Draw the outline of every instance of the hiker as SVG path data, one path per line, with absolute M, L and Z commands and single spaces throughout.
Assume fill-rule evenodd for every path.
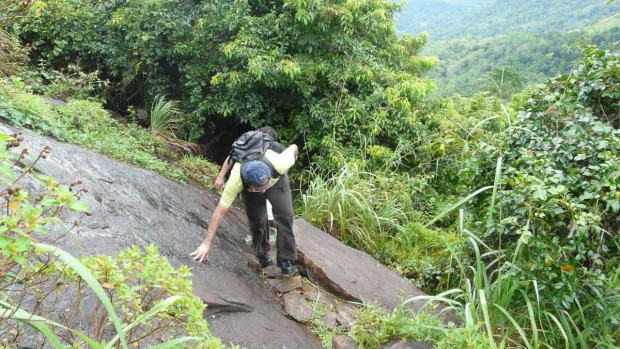
M 224 162 L 218 176 L 214 182 L 214 186 L 216 190 L 220 190 L 224 187 L 229 171 L 233 164 L 233 162 L 229 155 Z M 280 153 L 286 149 L 286 147 L 277 141 L 277 132 L 272 127 L 268 126 L 263 126 L 257 130 L 271 138 L 273 142 L 270 148 L 278 153 Z
M 217 191 L 221 191 L 224 186 L 233 163 L 229 155 L 224 162 L 218 176 L 214 182 L 214 187 Z M 277 233 L 277 224 L 273 216 L 272 206 L 268 199 L 266 202 L 267 217 L 268 216 L 267 230 L 269 233 L 269 243 L 275 245 Z M 271 126 L 264 126 L 257 130 L 272 138 L 273 143 L 269 148 L 279 153 L 285 150 L 285 147 L 277 141 L 277 132 Z
M 283 275 L 291 275 L 293 270 L 293 263 L 297 258 L 297 252 L 295 240 L 292 229 L 293 221 L 293 210 L 291 190 L 286 172 L 295 162 L 298 152 L 298 147 L 293 144 L 280 153 L 268 148 L 260 159 L 229 164 L 232 168 L 229 178 L 225 185 L 222 196 L 210 220 L 204 242 L 189 255 L 200 262 L 208 259 L 208 254 L 217 229 L 236 196 L 240 193 L 244 202 L 251 232 L 254 251 L 262 267 L 270 266 L 273 262 L 268 255 L 270 246 L 268 241 L 266 199 L 272 204 L 274 217 L 277 222 L 278 230 L 276 245 L 277 249 L 277 264 Z

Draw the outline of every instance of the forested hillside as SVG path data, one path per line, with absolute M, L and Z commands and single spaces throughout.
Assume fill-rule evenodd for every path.
M 505 98 L 533 83 L 542 82 L 546 79 L 561 73 L 566 73 L 580 55 L 580 49 L 574 44 L 580 41 L 597 44 L 601 47 L 608 47 L 620 37 L 620 25 L 607 30 L 590 34 L 584 30 L 567 32 L 554 31 L 546 33 L 515 33 L 489 38 L 475 38 L 470 35 L 455 39 L 430 43 L 426 51 L 440 57 L 440 62 L 430 74 L 435 80 L 442 95 L 447 96 L 457 93 L 470 96 L 480 91 L 486 91 Z
M 438 0 L 413 0 L 406 3 L 401 12 L 395 15 L 397 22 L 397 29 L 403 32 L 414 34 L 418 34 L 422 32 L 428 32 L 434 41 L 444 38 L 441 32 L 454 31 L 454 28 L 464 28 L 468 17 L 478 13 L 487 6 L 492 4 L 495 0 L 458 0 L 454 1 Z M 462 33 L 457 32 L 457 36 L 462 35 Z
M 600 0 L 522 0 L 518 1 L 510 0 L 462 0 L 458 1 L 436 0 L 412 0 L 404 7 L 402 12 L 397 16 L 397 28 L 401 31 L 416 35 L 424 31 L 429 33 L 432 41 L 458 38 L 467 35 L 472 35 L 478 37 L 489 37 L 517 32 L 538 32 L 561 31 L 581 28 L 591 23 L 612 15 L 620 8 L 620 4 L 608 4 Z
M 423 52 L 439 58 L 438 66 L 429 74 L 437 81 L 439 95 L 447 96 L 455 93 L 470 96 L 482 90 L 506 98 L 530 84 L 540 82 L 559 73 L 565 73 L 579 55 L 579 50 L 571 44 L 581 40 L 607 48 L 620 38 L 620 17 L 617 13 L 620 3 L 607 4 L 600 0 L 540 1 L 509 1 L 505 0 L 483 1 L 451 1 L 423 0 L 410 2 L 397 17 L 397 28 L 412 35 L 426 30 L 430 35 L 429 44 Z

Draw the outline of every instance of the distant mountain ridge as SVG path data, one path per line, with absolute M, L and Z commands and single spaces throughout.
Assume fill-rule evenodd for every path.
M 595 43 L 602 47 L 608 47 L 620 39 L 620 0 L 608 4 L 608 0 L 411 0 L 396 17 L 398 31 L 416 36 L 425 31 L 430 34 L 429 44 L 423 49 L 423 54 L 439 57 L 439 65 L 429 73 L 438 87 L 437 94 L 447 96 L 457 93 L 468 97 L 482 90 L 497 94 L 496 82 L 491 72 L 512 69 L 512 77 L 521 82 L 516 85 L 524 87 L 533 83 L 542 82 L 548 77 L 567 72 L 573 61 L 579 57 L 579 49 L 570 45 L 584 36 L 588 37 L 585 43 Z
M 604 0 L 454 0 L 411 0 L 396 17 L 397 21 L 396 27 L 400 31 L 414 35 L 425 31 L 430 34 L 431 40 L 440 40 L 456 38 L 466 35 L 472 35 L 478 37 L 489 37 L 517 32 L 546 32 L 554 30 L 561 31 L 579 29 L 591 23 L 613 15 L 620 9 L 620 2 L 608 4 Z

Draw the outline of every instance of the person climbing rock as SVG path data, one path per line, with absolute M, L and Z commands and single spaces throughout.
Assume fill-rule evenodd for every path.
M 252 238 L 253 249 L 262 267 L 270 266 L 273 262 L 268 254 L 270 248 L 267 218 L 266 200 L 269 200 L 273 208 L 274 219 L 277 223 L 278 231 L 276 242 L 277 252 L 277 264 L 283 275 L 291 275 L 293 271 L 293 264 L 297 259 L 297 251 L 295 239 L 292 229 L 293 221 L 293 210 L 292 197 L 287 172 L 295 163 L 298 153 L 298 146 L 293 144 L 279 153 L 271 149 L 267 149 L 262 156 L 254 160 L 246 161 L 234 161 L 231 165 L 230 176 L 224 187 L 222 196 L 210 220 L 204 242 L 189 255 L 200 262 L 208 259 L 208 255 L 216 232 L 224 216 L 232 204 L 237 195 L 241 194 L 245 206 Z
M 223 188 L 230 174 L 230 170 L 232 166 L 232 162 L 229 155 L 224 162 L 218 176 L 214 182 L 214 188 L 220 192 Z M 277 224 L 273 216 L 271 203 L 267 200 L 266 202 L 268 219 L 267 231 L 269 232 L 269 243 L 273 245 L 276 243 L 277 235 Z M 269 148 L 279 153 L 280 153 L 286 149 L 285 146 L 278 142 L 277 132 L 271 126 L 264 126 L 257 130 L 272 138 L 273 142 Z M 247 243 L 251 242 L 251 235 L 245 238 Z

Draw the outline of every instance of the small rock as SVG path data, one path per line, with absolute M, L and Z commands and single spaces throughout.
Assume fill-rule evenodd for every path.
M 338 325 L 337 317 L 337 314 L 332 312 L 331 312 L 322 316 L 319 320 L 329 331 Z
M 304 284 L 303 293 L 306 299 L 312 303 L 318 301 L 327 305 L 333 308 L 338 302 L 336 298 L 323 291 L 318 290 L 314 288 L 315 289 L 307 289 Z
M 349 331 L 355 326 L 355 310 L 350 306 L 346 304 L 340 304 L 336 306 L 337 321 Z
M 333 338 L 332 343 L 332 345 L 333 349 L 357 349 L 358 347 L 358 343 L 356 342 L 350 337 L 346 335 L 341 335 Z
M 272 279 L 276 278 L 281 275 L 280 269 L 276 266 L 272 265 L 263 269 L 263 273 L 269 278 Z
M 283 299 L 284 308 L 287 314 L 297 321 L 303 323 L 309 320 L 312 316 L 314 310 L 311 304 L 306 301 L 298 292 L 289 292 L 284 294 Z
M 272 288 L 276 288 L 278 292 L 282 293 L 286 293 L 298 288 L 300 288 L 302 284 L 300 275 L 297 275 L 290 278 L 278 279 L 268 279 L 268 283 Z

